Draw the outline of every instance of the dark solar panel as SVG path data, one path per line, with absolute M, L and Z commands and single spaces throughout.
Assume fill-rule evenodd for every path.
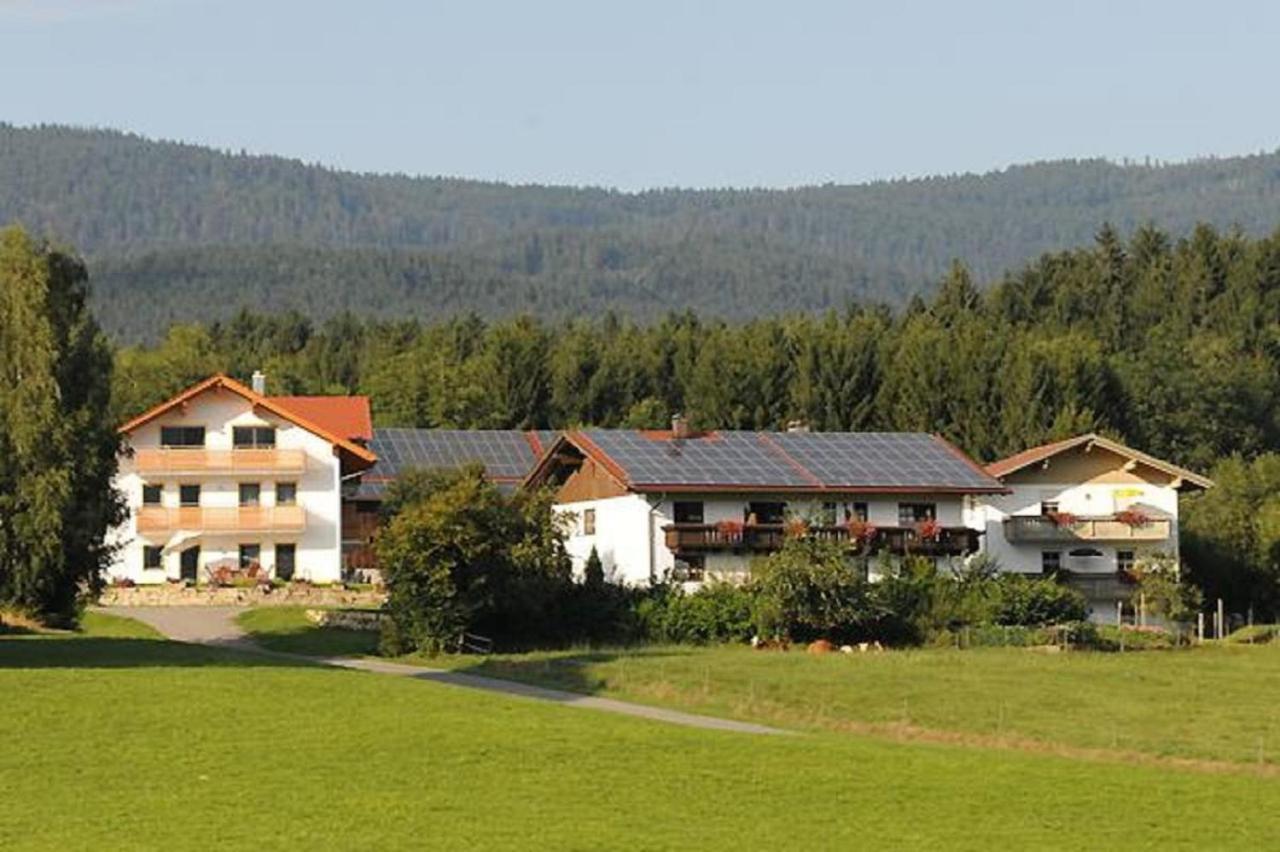
M 859 486 L 976 488 L 993 487 L 993 481 L 956 454 L 942 441 L 924 433 L 780 433 L 773 436 L 777 444 L 792 458 L 811 472 L 827 487 Z
M 681 440 L 657 439 L 640 432 L 617 430 L 594 430 L 585 435 L 625 470 L 633 486 L 707 486 L 856 488 L 861 487 L 926 488 L 989 488 L 996 484 L 949 449 L 944 443 L 924 433 L 763 433 L 727 431 Z
M 771 452 L 759 434 L 746 432 L 719 432 L 707 437 L 679 440 L 656 440 L 637 432 L 621 430 L 599 430 L 587 432 L 587 437 L 626 470 L 633 484 L 647 484 L 734 486 L 732 485 L 794 487 L 812 486 L 816 484 L 778 453 Z
M 483 464 L 487 474 L 497 479 L 520 479 L 529 473 L 538 456 L 526 432 L 511 430 L 452 430 L 390 428 L 375 430 L 371 448 L 379 459 L 373 474 L 380 478 L 394 478 L 401 470 L 412 467 L 435 469 L 453 469 L 472 463 Z M 554 432 L 542 441 L 546 446 L 553 440 Z

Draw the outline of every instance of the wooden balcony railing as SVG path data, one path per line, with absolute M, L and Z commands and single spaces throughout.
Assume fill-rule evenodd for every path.
M 136 449 L 134 456 L 135 469 L 143 475 L 257 474 L 298 474 L 305 471 L 306 463 L 305 452 L 300 449 L 259 448 L 245 449 L 163 448 Z
M 946 556 L 963 555 L 977 551 L 980 532 L 966 527 L 942 527 L 934 537 L 925 538 L 914 528 L 899 527 L 877 528 L 868 539 L 858 541 L 851 539 L 848 528 L 843 526 L 809 526 L 804 535 L 845 543 L 854 549 L 871 553 L 885 552 L 931 556 Z M 688 553 L 714 551 L 755 552 L 770 552 L 781 547 L 787 533 L 783 524 L 760 524 L 730 527 L 713 524 L 674 523 L 663 527 L 666 546 L 676 553 Z
M 1132 525 L 1116 519 L 1112 516 L 1076 517 L 1072 523 L 1063 523 L 1048 516 L 1013 516 L 1004 520 L 1004 534 L 1007 541 L 1014 543 L 1066 543 L 1082 541 L 1125 541 L 1154 542 L 1168 540 L 1171 535 L 1171 521 L 1167 519 L 1150 519 L 1141 525 Z
M 219 533 L 296 533 L 305 529 L 305 513 L 301 505 L 283 506 L 207 507 L 175 507 L 145 506 L 138 509 L 137 526 L 139 534 L 164 534 L 180 531 Z

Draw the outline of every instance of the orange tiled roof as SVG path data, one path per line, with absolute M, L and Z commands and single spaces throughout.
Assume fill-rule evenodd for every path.
M 367 467 L 376 462 L 377 456 L 365 447 L 355 442 L 351 438 L 332 431 L 296 410 L 285 406 L 275 399 L 257 394 L 253 390 L 223 374 L 215 375 L 185 390 L 174 397 L 152 408 L 119 427 L 119 432 L 126 434 L 175 408 L 179 407 L 200 394 L 218 388 L 222 388 L 241 396 L 255 406 L 259 406 L 329 441 L 355 461 L 359 466 Z
M 366 396 L 271 396 L 272 401 L 334 434 L 353 440 L 368 442 L 372 440 L 373 432 L 369 401 Z

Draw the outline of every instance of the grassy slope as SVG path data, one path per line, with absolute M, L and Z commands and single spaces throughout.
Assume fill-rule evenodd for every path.
M 557 653 L 490 658 L 472 668 L 477 673 L 808 729 L 843 729 L 901 725 L 978 735 L 1019 737 L 1084 748 L 1113 749 L 1203 759 L 1257 762 L 1260 747 L 1267 762 L 1280 764 L 1280 647 L 1209 647 L 1186 652 L 1048 655 L 1022 649 L 936 650 L 816 657 L 798 651 L 785 654 L 730 647 L 713 649 L 657 648 L 631 652 Z
M 687 729 L 365 673 L 294 666 L 246 655 L 149 640 L 82 637 L 0 638 L 0 728 L 11 733 L 0 753 L 0 832 L 7 848 L 235 848 L 275 846 L 614 848 L 841 847 L 860 841 L 885 848 L 1102 847 L 1192 847 L 1210 835 L 1218 845 L 1260 849 L 1280 842 L 1280 784 L 1269 780 L 1083 763 L 1048 757 L 942 746 L 900 745 L 832 734 L 764 738 Z
M 323 657 L 373 654 L 377 650 L 378 633 L 370 631 L 358 631 L 318 627 L 306 619 L 304 607 L 261 607 L 248 610 L 236 618 L 238 625 L 252 636 L 259 645 L 275 651 Z

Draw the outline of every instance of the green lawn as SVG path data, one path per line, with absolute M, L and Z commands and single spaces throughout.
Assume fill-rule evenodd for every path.
M 1024 649 L 926 650 L 816 657 L 802 651 L 762 652 L 743 647 L 650 649 L 614 652 L 568 652 L 494 657 L 471 663 L 472 672 L 809 730 L 874 730 L 897 736 L 914 734 L 910 727 L 1007 740 L 1017 738 L 1087 749 L 1115 750 L 1210 760 L 1280 763 L 1280 646 L 1217 646 L 1192 650 L 1117 654 L 1081 652 L 1050 654 Z
M 375 654 L 378 644 L 378 632 L 318 627 L 307 619 L 304 607 L 261 607 L 247 610 L 237 618 L 237 623 L 261 646 L 276 651 L 323 657 Z
M 1247 849 L 1272 848 L 1280 841 L 1280 781 L 1241 774 L 1213 774 L 1084 762 L 1031 754 L 941 745 L 907 745 L 836 733 L 765 737 L 695 730 L 411 680 L 304 665 L 229 651 L 117 635 L 0 638 L 0 728 L 8 733 L 0 755 L 0 833 L 6 848 L 547 848 L 551 849 L 774 848 L 1191 848 L 1209 845 Z

